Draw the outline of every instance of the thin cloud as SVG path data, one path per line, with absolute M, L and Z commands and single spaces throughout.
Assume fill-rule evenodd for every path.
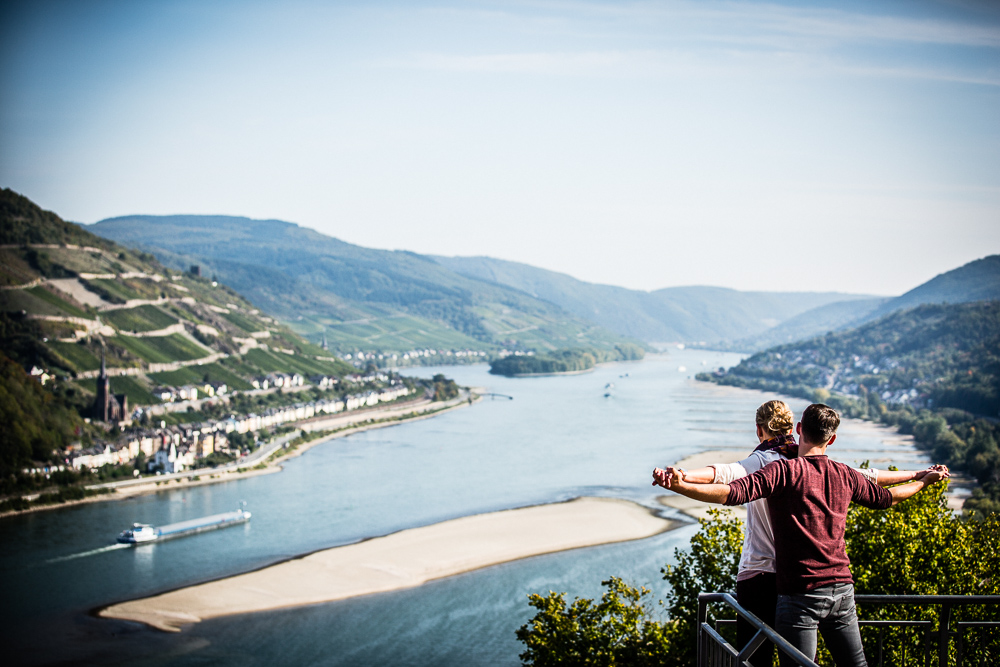
M 828 54 L 727 48 L 708 52 L 669 50 L 504 53 L 478 54 L 417 53 L 404 57 L 373 62 L 376 67 L 413 69 L 474 74 L 503 74 L 507 73 L 585 77 L 604 76 L 703 77 L 759 74 L 768 76 L 799 75 L 814 77 L 818 75 L 848 75 L 879 78 L 925 80 L 1000 87 L 1000 76 L 990 72 L 984 74 L 946 68 L 883 66 L 876 64 L 850 62 Z
M 705 34 L 705 38 L 724 38 L 726 28 L 734 28 L 733 38 L 749 32 L 774 38 L 787 37 L 829 38 L 844 42 L 897 42 L 991 48 L 1000 48 L 1000 26 L 976 24 L 940 19 L 929 19 L 850 12 L 842 10 L 792 7 L 766 3 L 751 4 L 726 2 L 716 3 L 671 2 L 667 3 L 530 3 L 522 5 L 540 10 L 554 10 L 564 17 L 570 12 L 580 18 L 588 17 L 618 23 L 625 21 L 647 26 L 655 22 L 664 25 L 677 22 L 693 22 L 714 30 Z M 529 21 L 550 21 L 551 17 L 544 15 L 521 15 Z

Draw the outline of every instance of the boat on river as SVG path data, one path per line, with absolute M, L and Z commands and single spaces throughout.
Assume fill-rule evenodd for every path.
M 118 543 L 138 545 L 155 542 L 244 523 L 252 517 L 251 513 L 245 509 L 245 503 L 242 503 L 241 509 L 235 511 L 212 515 L 157 527 L 148 524 L 136 523 L 130 528 L 121 532 L 117 538 Z

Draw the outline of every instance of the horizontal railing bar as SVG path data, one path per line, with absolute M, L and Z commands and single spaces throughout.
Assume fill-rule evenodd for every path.
M 911 604 L 949 604 L 953 605 L 1000 604 L 1000 595 L 967 596 L 963 595 L 891 595 L 855 594 L 856 603 Z
M 961 621 L 954 624 L 958 627 L 995 627 L 1000 626 L 1000 621 Z
M 888 626 L 933 626 L 934 622 L 927 620 L 859 620 L 859 625 L 879 627 Z

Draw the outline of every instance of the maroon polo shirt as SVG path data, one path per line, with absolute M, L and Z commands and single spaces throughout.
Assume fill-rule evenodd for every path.
M 798 594 L 822 586 L 838 583 L 853 583 L 846 552 L 844 536 L 847 510 L 852 501 L 873 509 L 888 509 L 892 504 L 891 494 L 849 467 L 821 455 L 774 461 L 756 472 L 731 483 L 726 505 L 739 505 L 766 497 L 774 535 L 777 593 L 782 594 Z

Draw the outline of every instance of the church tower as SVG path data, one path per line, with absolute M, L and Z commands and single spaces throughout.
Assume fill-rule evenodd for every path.
M 93 410 L 93 419 L 107 423 L 117 423 L 123 421 L 128 413 L 127 395 L 123 394 L 116 396 L 110 392 L 110 379 L 107 373 L 105 347 L 102 341 L 100 374 L 97 380 L 96 395 Z
M 98 376 L 94 409 L 96 419 L 105 422 L 109 422 L 111 404 L 110 382 L 106 370 L 105 348 L 102 342 L 100 375 Z

